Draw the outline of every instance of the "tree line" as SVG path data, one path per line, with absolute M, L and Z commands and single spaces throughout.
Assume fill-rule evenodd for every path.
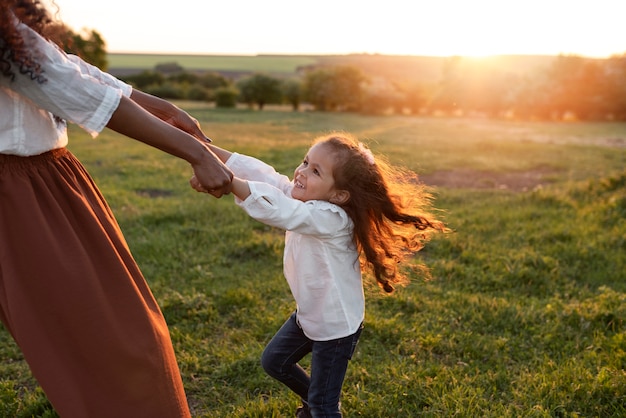
M 405 114 L 472 115 L 491 117 L 548 120 L 611 120 L 626 121 L 626 53 L 605 59 L 590 59 L 572 55 L 557 56 L 548 67 L 524 73 L 515 73 L 485 68 L 463 57 L 452 57 L 446 60 L 436 81 L 427 81 L 416 79 L 394 79 L 370 75 L 355 66 L 346 65 L 306 67 L 288 79 L 263 73 L 253 73 L 234 79 L 217 72 L 202 72 L 185 70 L 176 63 L 164 63 L 138 74 L 120 77 L 137 88 L 163 98 L 214 102 L 217 107 L 235 107 L 239 102 L 260 110 L 269 104 L 289 104 L 295 111 L 306 105 L 317 111 L 346 111 L 370 114 Z M 65 27 L 70 52 L 76 53 L 95 65 L 107 70 L 105 42 L 98 32 L 90 31 L 78 34 Z

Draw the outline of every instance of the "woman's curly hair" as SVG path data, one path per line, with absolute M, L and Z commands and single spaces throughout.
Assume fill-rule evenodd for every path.
M 389 294 L 395 290 L 394 285 L 406 283 L 407 279 L 398 269 L 398 264 L 408 256 L 420 250 L 429 238 L 431 232 L 448 230 L 443 223 L 429 213 L 432 198 L 413 172 L 387 164 L 381 157 L 374 157 L 370 150 L 352 136 L 344 133 L 334 133 L 316 139 L 314 143 L 322 143 L 329 146 L 335 158 L 333 175 L 335 182 L 335 188 L 349 191 L 350 199 L 341 206 L 353 220 L 355 241 L 361 253 L 364 266 L 371 268 L 380 287 Z
M 0 75 L 14 79 L 16 72 L 28 75 L 34 80 L 41 83 L 45 82 L 45 78 L 35 56 L 36 51 L 32 51 L 25 43 L 16 25 L 16 18 L 47 39 L 59 43 L 62 25 L 57 24 L 40 0 L 3 0 L 0 4 Z

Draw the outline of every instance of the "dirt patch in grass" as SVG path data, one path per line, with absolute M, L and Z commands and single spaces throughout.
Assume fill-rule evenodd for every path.
M 171 190 L 151 188 L 147 188 L 145 189 L 138 189 L 135 191 L 139 196 L 151 198 L 164 197 L 169 197 L 173 195 L 173 193 Z
M 491 189 L 508 190 L 518 192 L 529 191 L 548 184 L 552 182 L 550 178 L 556 171 L 548 168 L 540 168 L 529 171 L 515 172 L 506 172 L 484 171 L 466 169 L 462 169 L 446 171 L 440 171 L 420 176 L 420 180 L 428 186 L 454 188 L 483 189 Z

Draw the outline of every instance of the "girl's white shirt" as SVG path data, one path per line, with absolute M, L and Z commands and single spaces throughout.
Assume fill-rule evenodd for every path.
M 15 79 L 0 75 L 0 153 L 24 156 L 36 155 L 55 149 L 65 147 L 68 141 L 66 120 L 76 124 L 95 137 L 103 130 L 119 104 L 122 95 L 129 96 L 132 91 L 131 86 L 87 63 L 76 56 L 66 54 L 54 44 L 49 42 L 25 25 L 15 22 L 22 35 L 28 48 L 36 53 L 35 57 L 42 70 L 42 76 L 48 81 L 39 83 L 26 74 L 21 74 L 17 65 L 13 65 Z
M 297 305 L 297 319 L 306 336 L 314 341 L 325 341 L 349 336 L 357 331 L 364 318 L 365 304 L 359 258 L 353 239 L 353 222 L 342 208 L 329 202 L 316 200 L 304 202 L 291 198 L 293 183 L 287 177 L 276 172 L 274 168 L 252 157 L 233 153 L 226 164 L 236 176 L 248 180 L 251 193 L 245 200 L 235 199 L 236 203 L 253 218 L 265 224 L 286 230 L 283 264 L 284 274 Z

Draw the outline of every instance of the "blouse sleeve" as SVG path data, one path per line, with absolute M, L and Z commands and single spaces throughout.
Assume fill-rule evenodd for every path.
M 291 192 L 293 184 L 288 177 L 279 173 L 271 166 L 262 161 L 252 157 L 237 153 L 233 153 L 226 163 L 227 167 L 231 169 L 235 176 L 247 180 L 264 182 L 269 184 L 280 190 L 286 195 L 291 196 Z
M 268 225 L 302 234 L 323 237 L 331 237 L 339 235 L 342 230 L 349 231 L 352 224 L 344 210 L 334 204 L 324 201 L 311 201 L 303 202 L 286 195 L 272 185 L 261 182 L 248 181 L 251 194 L 243 201 L 236 199 L 236 203 L 253 218 Z
M 32 50 L 37 52 L 35 59 L 40 66 L 43 83 L 33 80 L 29 74 L 23 74 L 16 70 L 15 80 L 2 77 L 11 83 L 10 88 L 30 100 L 39 107 L 48 111 L 61 118 L 79 125 L 94 137 L 105 127 L 118 105 L 123 94 L 130 94 L 132 87 L 86 63 L 76 56 L 68 56 L 54 44 L 46 40 L 27 26 L 20 23 L 18 27 L 23 36 L 25 42 Z
M 77 56 L 69 53 L 66 58 L 72 63 L 78 66 L 81 72 L 86 75 L 90 76 L 107 85 L 120 89 L 125 96 L 129 96 L 132 92 L 132 86 L 120 80 L 108 73 L 104 72 L 94 65 L 88 63 Z
M 342 231 L 349 233 L 352 227 L 352 223 L 345 211 L 338 206 L 329 202 L 316 200 L 305 202 L 291 198 L 291 191 L 294 185 L 287 177 L 276 172 L 273 167 L 255 158 L 233 152 L 226 164 L 237 177 L 247 180 L 250 190 L 250 195 L 243 201 L 235 197 L 236 204 L 243 208 L 249 216 L 265 224 L 286 230 L 308 235 L 313 235 L 321 237 L 330 237 L 337 236 Z

